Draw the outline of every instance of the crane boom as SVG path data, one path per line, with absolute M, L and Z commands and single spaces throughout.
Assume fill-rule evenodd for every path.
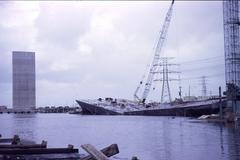
M 151 87 L 155 72 L 157 67 L 156 67 L 159 61 L 160 56 L 164 43 L 165 42 L 168 30 L 171 19 L 172 13 L 173 8 L 174 0 L 173 0 L 169 8 L 163 24 L 162 29 L 160 33 L 160 36 L 156 46 L 154 55 L 153 60 L 151 64 L 149 73 L 148 74 L 147 80 L 145 84 L 145 86 L 141 100 L 144 104 L 149 93 Z M 136 91 L 140 90 L 139 89 L 138 87 Z M 136 93 L 135 94 L 136 96 Z

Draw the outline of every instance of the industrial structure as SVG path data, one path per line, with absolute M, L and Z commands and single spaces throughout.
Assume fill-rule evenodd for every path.
M 12 54 L 12 74 L 13 72 L 12 79 L 13 77 L 12 81 L 13 97 L 12 95 L 13 101 L 13 108 L 14 112 L 30 112 L 34 110 L 36 105 L 36 99 L 35 78 L 35 53 L 33 52 L 17 51 L 13 51 Z
M 145 103 L 147 97 L 150 91 L 154 78 L 157 73 L 157 70 L 159 65 L 159 61 L 161 57 L 161 53 L 167 36 L 168 30 L 170 23 L 172 15 L 174 0 L 173 0 L 169 8 L 161 31 L 159 39 L 155 48 L 155 51 L 152 63 L 151 62 L 150 70 L 148 74 L 146 82 L 144 88 L 143 93 L 141 99 L 138 95 L 139 90 L 143 83 L 143 79 L 140 82 L 136 90 L 135 91 L 134 96 L 135 100 L 136 100 L 140 102 Z M 165 88 L 165 84 L 164 83 L 167 81 L 163 81 L 163 83 Z M 167 84 L 168 87 L 169 89 L 169 85 Z M 171 92 L 166 91 L 169 93 Z M 144 78 L 145 76 L 142 77 Z M 168 88 L 167 90 L 169 90 Z M 170 95 L 169 97 L 171 97 Z
M 237 0 L 226 0 L 228 1 L 223 1 L 223 11 L 224 33 L 224 39 L 225 61 L 225 71 L 227 90 L 226 94 L 228 102 L 228 106 L 232 108 L 234 113 L 238 114 L 239 116 L 240 112 L 240 49 L 239 28 L 240 24 L 239 17 L 239 1 Z
M 206 97 L 207 95 L 207 83 L 206 76 L 202 76 L 201 78 L 202 80 L 201 79 L 202 91 L 202 97 Z
M 158 73 L 162 75 L 162 78 L 153 80 L 156 81 L 161 81 L 162 83 L 161 99 L 161 103 L 173 102 L 172 101 L 171 92 L 169 83 L 171 82 L 169 81 L 179 81 L 179 79 L 169 78 L 169 74 L 176 73 L 180 73 L 180 72 L 169 69 L 170 66 L 178 66 L 179 64 L 168 63 L 170 62 L 168 61 L 174 58 L 172 57 L 161 57 L 159 60 L 159 64 L 158 64 L 155 66 L 159 66 L 158 71 L 153 74 L 157 74 Z

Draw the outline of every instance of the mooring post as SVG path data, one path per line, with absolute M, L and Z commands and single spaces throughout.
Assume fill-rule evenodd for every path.
M 74 147 L 72 144 L 68 144 L 68 147 L 66 148 L 73 149 Z
M 134 156 L 133 156 L 131 160 L 139 160 L 138 157 Z
M 221 86 L 219 86 L 219 97 L 220 99 L 219 104 L 220 118 L 223 119 L 223 115 L 222 102 L 222 97 Z
M 20 143 L 20 139 L 18 135 L 14 135 L 12 142 L 12 144 L 16 144 Z
M 42 140 L 41 146 L 46 147 L 47 147 L 47 141 Z

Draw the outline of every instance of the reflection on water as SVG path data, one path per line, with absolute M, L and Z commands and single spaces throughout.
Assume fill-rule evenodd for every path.
M 28 139 L 34 141 L 35 141 L 37 136 L 36 134 L 37 132 L 33 129 L 35 129 L 37 124 L 36 114 L 13 114 L 12 117 L 13 124 L 12 127 L 12 135 L 16 134 L 20 135 L 23 139 Z
M 171 129 L 171 125 L 168 125 L 167 119 L 164 119 L 163 122 L 163 148 L 164 152 L 162 159 L 172 159 L 171 155 L 170 151 L 171 153 L 172 147 L 172 143 L 171 134 L 172 136 Z M 156 159 L 158 158 L 156 157 L 155 157 Z
M 94 145 L 98 148 L 102 148 L 110 144 L 115 143 L 119 144 L 120 153 L 117 157 L 129 158 L 135 155 L 144 160 L 176 160 L 198 160 L 209 159 L 226 160 L 224 159 L 235 160 L 240 159 L 240 127 L 230 126 L 201 122 L 185 118 L 159 117 L 123 116 L 88 116 L 61 114 L 29 114 L 25 115 L 21 114 L 2 114 L 0 117 L 0 133 L 5 137 L 10 137 L 15 134 L 19 134 L 21 138 L 33 140 L 39 143 L 43 140 L 47 140 L 50 147 L 64 147 L 68 144 L 72 144 L 79 149 L 81 144 L 90 143 Z
M 228 127 L 228 133 L 227 137 L 228 137 L 227 141 L 231 143 L 228 143 L 228 148 L 229 156 L 231 160 L 239 160 L 240 158 L 240 126 L 230 126 L 232 127 Z

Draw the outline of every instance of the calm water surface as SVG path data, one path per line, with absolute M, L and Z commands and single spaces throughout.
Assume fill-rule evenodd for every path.
M 223 160 L 227 159 L 232 160 L 240 160 L 240 129 L 233 126 L 227 126 L 209 123 L 204 123 L 186 118 L 156 117 L 132 116 L 91 116 L 60 114 L 36 114 L 30 115 L 0 114 L 0 133 L 5 137 L 11 137 L 15 134 L 19 134 L 21 139 L 22 138 L 33 140 L 40 144 L 42 140 L 48 140 L 48 147 L 64 147 L 70 144 L 72 144 L 79 149 L 81 144 L 89 143 L 94 145 L 99 149 L 109 145 L 116 142 L 119 146 L 120 152 L 116 157 L 125 158 L 130 158 L 135 155 L 139 157 L 142 160 Z M 80 149 L 81 154 L 85 152 Z

